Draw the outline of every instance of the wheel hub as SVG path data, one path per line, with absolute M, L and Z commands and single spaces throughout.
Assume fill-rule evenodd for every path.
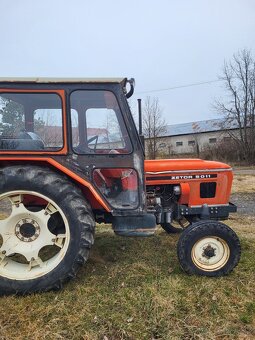
M 5 205 L 8 206 L 8 215 L 0 220 L 0 278 L 6 278 L 12 280 L 33 280 L 43 276 L 50 272 L 62 262 L 70 243 L 70 231 L 68 221 L 63 211 L 56 203 L 46 196 L 39 193 L 28 190 L 17 190 L 15 191 L 10 191 L 0 195 L 0 207 Z M 36 209 L 31 209 L 29 202 L 39 201 L 43 203 Z M 55 217 L 55 212 L 59 216 L 57 220 Z M 61 227 L 61 233 L 57 232 Z M 53 228 L 56 232 L 51 231 Z
M 213 248 L 210 244 L 206 247 L 202 249 L 204 250 L 202 256 L 208 258 L 208 259 L 213 257 L 216 256 L 216 252 L 215 254 L 216 248 Z
M 207 236 L 200 239 L 196 242 L 192 248 L 191 256 L 194 263 L 197 267 L 205 271 L 212 271 L 221 269 L 227 262 L 229 258 L 230 252 L 229 247 L 224 239 L 214 236 Z
M 39 237 L 40 233 L 40 227 L 38 223 L 33 219 L 29 218 L 23 218 L 16 224 L 15 229 L 15 233 L 16 235 L 21 241 L 26 242 L 31 242 L 35 240 Z

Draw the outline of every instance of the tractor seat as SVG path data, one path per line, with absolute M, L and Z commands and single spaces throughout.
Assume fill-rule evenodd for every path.
M 44 145 L 43 141 L 39 140 L 27 139 L 0 139 L 0 149 L 3 150 L 44 150 Z

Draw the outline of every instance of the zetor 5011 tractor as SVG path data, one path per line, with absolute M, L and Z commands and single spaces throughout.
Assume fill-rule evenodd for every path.
M 229 201 L 233 173 L 229 166 L 221 163 L 198 160 L 144 160 L 144 151 L 126 99 L 133 93 L 133 83 L 125 79 L 0 79 L 0 288 L 2 294 L 16 293 L 21 294 L 60 288 L 64 282 L 75 276 L 78 267 L 86 262 L 94 239 L 95 223 L 111 223 L 116 234 L 124 236 L 148 236 L 153 234 L 158 223 L 169 233 L 183 229 L 178 244 L 178 256 L 181 266 L 187 273 L 209 276 L 220 276 L 229 273 L 238 263 L 240 256 L 240 244 L 236 233 L 218 220 L 225 219 L 237 209 Z

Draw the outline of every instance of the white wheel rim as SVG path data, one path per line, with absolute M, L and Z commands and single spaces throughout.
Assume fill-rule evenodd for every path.
M 222 268 L 227 262 L 229 258 L 230 254 L 230 250 L 228 244 L 224 240 L 220 238 L 215 236 L 205 237 L 197 241 L 194 245 L 191 252 L 192 260 L 193 262 L 198 268 L 208 272 L 218 270 Z
M 70 238 L 70 231 L 68 222 L 63 212 L 59 206 L 49 198 L 39 193 L 30 191 L 12 191 L 0 195 L 0 203 L 4 199 L 8 199 L 11 203 L 11 214 L 6 218 L 0 220 L 0 235 L 2 239 L 2 244 L 0 244 L 0 276 L 10 279 L 17 280 L 28 280 L 37 278 L 45 275 L 54 269 L 63 259 L 69 246 Z M 27 209 L 23 203 L 25 195 L 34 196 L 44 200 L 47 204 L 44 208 L 39 211 L 34 212 Z M 59 234 L 55 234 L 50 231 L 48 227 L 48 223 L 51 216 L 57 212 L 59 213 L 63 221 L 64 233 Z M 39 252 L 46 246 L 56 252 L 44 259 L 39 256 Z M 25 259 L 24 263 L 20 263 L 14 256 L 20 255 Z

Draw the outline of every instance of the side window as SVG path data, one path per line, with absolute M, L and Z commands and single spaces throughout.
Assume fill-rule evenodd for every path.
M 111 109 L 102 109 L 87 109 L 86 114 L 88 145 L 88 149 L 94 149 L 95 147 L 99 149 L 124 149 L 125 145 L 118 120 L 115 111 Z
M 0 150 L 25 150 L 29 151 L 36 150 L 42 150 L 55 151 L 60 149 L 63 145 L 62 108 L 61 98 L 57 94 L 49 93 L 0 93 Z
M 110 91 L 87 91 L 76 91 L 71 94 L 71 109 L 72 131 L 72 135 L 74 151 L 78 153 L 127 153 L 131 152 L 131 145 L 126 128 L 124 124 L 120 109 L 115 96 Z
M 34 111 L 34 122 L 37 122 L 34 125 L 34 133 L 36 134 L 43 140 L 45 148 L 61 148 L 63 145 L 63 140 L 62 117 L 62 109 L 39 109 Z

